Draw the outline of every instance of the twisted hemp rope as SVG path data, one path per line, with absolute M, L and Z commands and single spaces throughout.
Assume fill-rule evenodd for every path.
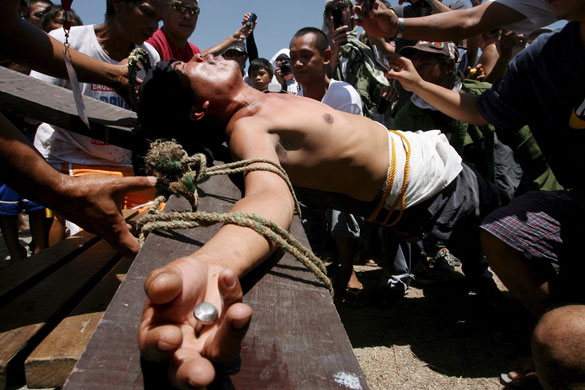
M 296 211 L 300 217 L 300 208 L 291 183 L 283 168 L 274 161 L 262 159 L 252 159 L 207 168 L 205 155 L 199 153 L 189 157 L 181 146 L 173 141 L 157 140 L 151 144 L 151 148 L 145 159 L 147 170 L 157 176 L 157 186 L 162 194 L 157 196 L 145 217 L 138 221 L 137 226 L 139 233 L 140 245 L 144 243 L 147 234 L 155 230 L 186 229 L 203 226 L 209 226 L 217 223 L 232 224 L 252 229 L 273 243 L 288 251 L 319 278 L 326 286 L 333 297 L 333 286 L 326 274 L 326 269 L 322 261 L 293 237 L 290 233 L 273 222 L 252 213 L 235 212 L 227 213 L 209 213 L 196 210 L 198 205 L 197 184 L 206 180 L 211 176 L 263 170 L 277 174 L 286 182 L 294 199 Z M 176 212 L 160 213 L 160 204 L 167 201 L 170 192 L 185 197 L 191 204 L 193 212 Z M 252 165 L 261 163 L 270 165 Z

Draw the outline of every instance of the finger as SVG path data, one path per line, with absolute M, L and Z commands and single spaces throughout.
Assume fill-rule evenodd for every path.
M 182 277 L 173 267 L 165 267 L 153 271 L 149 276 L 145 282 L 145 291 L 147 296 L 153 304 L 159 305 L 171 302 L 174 299 L 182 292 Z
M 97 232 L 101 233 L 102 237 L 115 248 L 118 252 L 124 256 L 134 258 L 138 253 L 140 249 L 140 244 L 138 239 L 133 235 L 125 222 L 119 224 L 124 226 L 123 230 L 118 231 L 116 234 L 112 234 L 112 230 Z
M 241 349 L 241 343 L 248 329 L 253 313 L 251 307 L 243 303 L 235 303 L 229 307 L 225 313 L 217 332 L 212 340 L 207 341 L 204 350 L 204 355 L 214 361 L 223 362 L 229 361 L 239 354 Z
M 174 354 L 169 367 L 169 380 L 176 388 L 183 389 L 203 388 L 211 384 L 215 376 L 215 370 L 211 362 L 194 351 L 186 348 L 182 348 Z
M 139 345 L 142 357 L 150 361 L 158 362 L 169 359 L 173 354 L 181 345 L 183 338 L 183 334 L 178 326 L 167 324 L 157 326 L 152 328 L 148 326 L 142 326 L 139 335 Z M 149 322 L 147 321 L 143 321 L 143 325 Z M 152 307 L 146 310 L 153 310 Z
M 227 310 L 232 304 L 242 301 L 243 295 L 240 283 L 236 275 L 233 270 L 229 269 L 225 269 L 220 273 L 218 281 L 218 288 L 222 298 L 223 303 L 223 307 Z
M 156 183 L 156 178 L 152 176 L 133 176 L 131 177 L 126 177 L 119 179 L 121 182 L 118 192 L 123 193 L 145 190 L 155 187 Z

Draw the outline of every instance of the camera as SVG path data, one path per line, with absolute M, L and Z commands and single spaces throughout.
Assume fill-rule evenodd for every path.
M 251 13 L 251 15 L 247 22 L 246 21 L 246 26 L 250 29 L 254 28 L 255 21 L 257 20 L 257 16 L 255 13 Z
M 343 16 L 343 12 L 346 6 L 346 4 L 342 2 L 336 5 L 331 12 L 332 14 L 335 29 L 345 25 L 344 19 Z
M 289 58 L 284 58 L 281 63 L 280 68 L 282 75 L 282 76 L 286 76 L 292 74 L 292 71 Z

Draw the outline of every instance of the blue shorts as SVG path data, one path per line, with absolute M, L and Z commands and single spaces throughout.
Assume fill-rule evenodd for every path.
M 44 207 L 39 205 L 38 204 L 23 198 L 22 196 L 8 186 L 4 184 L 0 183 L 0 215 L 13 216 L 18 215 L 21 211 L 30 212 L 44 209 Z

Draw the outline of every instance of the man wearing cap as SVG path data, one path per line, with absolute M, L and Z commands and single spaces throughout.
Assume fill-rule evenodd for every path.
M 244 77 L 246 76 L 245 65 L 246 67 L 246 62 L 248 55 L 244 42 L 237 42 L 230 45 L 222 54 L 223 57 L 227 59 L 233 60 L 237 62 Z
M 561 31 L 542 35 L 512 60 L 505 76 L 480 96 L 461 94 L 421 80 L 409 59 L 401 58 L 394 60 L 394 69 L 388 72 L 388 76 L 399 80 L 405 88 L 416 93 L 442 112 L 459 120 L 480 125 L 491 123 L 503 134 L 509 134 L 520 126 L 528 124 L 558 180 L 568 190 L 529 192 L 489 215 L 482 224 L 482 243 L 492 268 L 508 288 L 539 321 L 533 334 L 532 347 L 536 374 L 546 389 L 579 388 L 585 381 L 585 332 L 583 326 L 585 315 L 585 292 L 582 281 L 584 270 L 582 243 L 585 232 L 583 221 L 585 214 L 585 186 L 581 171 L 575 168 L 585 166 L 585 75 L 583 71 L 585 60 L 585 2 L 578 0 L 558 0 L 550 3 L 559 19 L 566 19 L 570 21 Z
M 394 128 L 413 131 L 439 129 L 448 136 L 451 145 L 458 151 L 466 163 L 472 164 L 487 179 L 498 186 L 502 203 L 507 204 L 514 196 L 522 178 L 523 171 L 515 161 L 510 148 L 499 141 L 494 132 L 494 127 L 490 125 L 478 126 L 452 119 L 443 114 L 414 93 L 407 104 L 399 110 L 393 123 Z M 415 45 L 402 47 L 399 53 L 411 60 L 422 79 L 448 89 L 478 95 L 490 88 L 491 84 L 471 80 L 463 79 L 456 69 L 457 49 L 453 42 L 440 42 L 418 41 Z M 512 142 L 516 147 L 518 157 L 526 171 L 529 182 L 529 190 L 552 190 L 561 189 L 545 160 L 528 127 L 524 126 L 516 135 Z M 440 255 L 437 259 L 440 265 L 443 259 Z M 447 252 L 439 250 L 438 254 Z M 438 243 L 440 248 L 445 246 Z

